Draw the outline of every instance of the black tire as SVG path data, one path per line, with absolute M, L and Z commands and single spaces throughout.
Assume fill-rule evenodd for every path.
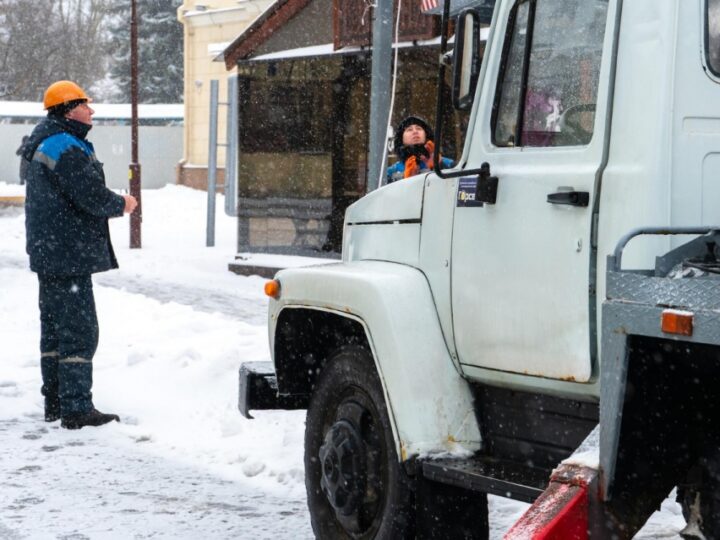
M 330 356 L 319 378 L 308 408 L 305 435 L 305 469 L 308 504 L 314 534 L 321 539 L 371 539 L 390 540 L 415 537 L 415 516 L 413 484 L 398 459 L 382 388 L 372 357 L 365 348 L 357 347 L 343 347 Z

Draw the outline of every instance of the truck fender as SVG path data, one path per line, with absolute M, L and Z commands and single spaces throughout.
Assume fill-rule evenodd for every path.
M 454 364 L 445 342 L 427 278 L 418 270 L 405 265 L 378 261 L 353 262 L 282 270 L 276 277 L 282 286 L 279 300 L 271 300 L 269 312 L 269 326 L 280 393 L 284 393 L 283 380 L 288 380 L 287 371 L 295 369 L 307 373 L 307 366 L 288 366 L 277 347 L 279 327 L 288 310 L 303 309 L 311 318 L 313 313 L 331 314 L 341 320 L 351 319 L 361 326 L 381 380 L 399 457 L 402 462 L 414 456 L 445 452 L 460 453 L 476 451 L 480 444 L 480 432 L 474 409 L 471 389 Z

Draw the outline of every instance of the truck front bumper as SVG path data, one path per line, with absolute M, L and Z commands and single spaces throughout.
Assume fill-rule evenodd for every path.
M 278 392 L 277 382 L 272 362 L 248 362 L 241 365 L 239 371 L 239 392 L 238 407 L 242 416 L 252 420 L 250 410 L 262 410 L 275 409 L 290 410 L 307 408 L 309 396 L 281 395 Z

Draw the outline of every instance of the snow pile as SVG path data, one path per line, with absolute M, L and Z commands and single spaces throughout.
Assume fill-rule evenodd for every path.
M 237 411 L 237 371 L 241 362 L 269 360 L 263 278 L 235 276 L 226 269 L 235 254 L 235 219 L 219 214 L 217 218 L 216 248 L 205 248 L 204 193 L 171 185 L 163 189 L 143 192 L 143 249 L 128 249 L 128 218 L 111 220 L 111 230 L 121 269 L 94 276 L 101 339 L 95 359 L 94 395 L 97 408 L 120 413 L 124 423 L 104 428 L 117 433 L 117 444 L 131 444 L 144 440 L 147 451 L 197 466 L 208 467 L 229 479 L 243 479 L 255 487 L 298 495 L 304 493 L 302 455 L 304 412 L 258 412 L 258 421 L 246 421 Z M 0 305 L 0 333 L 4 347 L 0 386 L 14 389 L 0 393 L 0 420 L 38 414 L 43 410 L 39 391 L 37 290 L 35 275 L 28 271 L 24 248 L 24 214 L 1 219 L 0 280 L 3 284 L 3 301 Z
M 16 197 L 25 195 L 25 186 L 18 184 L 12 184 L 4 182 L 0 182 L 0 197 Z
M 570 457 L 563 461 L 564 464 L 573 465 L 595 469 L 599 469 L 600 428 L 598 424 L 590 433 Z

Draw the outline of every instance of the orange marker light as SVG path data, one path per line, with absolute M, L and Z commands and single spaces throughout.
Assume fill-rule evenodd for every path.
M 264 286 L 264 291 L 267 296 L 277 299 L 280 297 L 281 289 L 280 282 L 277 280 L 272 280 L 266 282 Z
M 693 322 L 694 314 L 691 312 L 668 309 L 663 311 L 661 318 L 661 328 L 662 332 L 687 336 L 692 336 L 693 332 Z

